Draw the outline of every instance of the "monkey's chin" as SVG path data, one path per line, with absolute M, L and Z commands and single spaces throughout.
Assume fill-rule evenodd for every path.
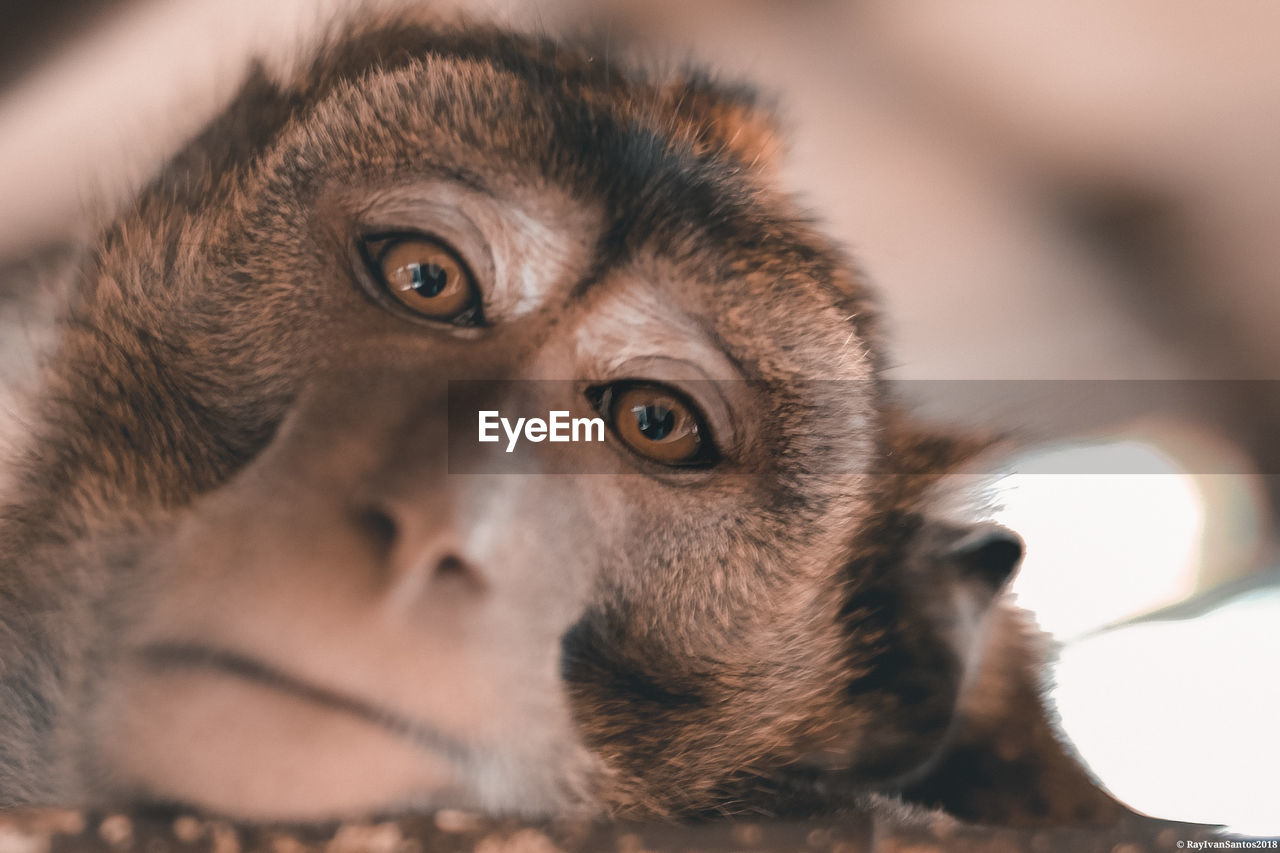
M 467 803 L 468 797 L 453 762 L 370 722 L 332 708 L 252 682 L 197 673 L 178 672 L 132 679 L 127 694 L 103 707 L 103 726 L 95 752 L 104 776 L 112 780 L 113 797 L 182 804 L 233 817 L 254 820 L 317 820 L 371 812 Z

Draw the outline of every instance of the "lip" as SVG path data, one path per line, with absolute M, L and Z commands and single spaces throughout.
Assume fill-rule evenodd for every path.
M 151 643 L 139 649 L 138 656 L 144 665 L 155 671 L 204 671 L 249 682 L 362 721 L 442 757 L 457 767 L 474 763 L 474 749 L 432 726 L 365 700 L 298 678 L 271 664 L 239 652 L 194 643 L 170 641 Z

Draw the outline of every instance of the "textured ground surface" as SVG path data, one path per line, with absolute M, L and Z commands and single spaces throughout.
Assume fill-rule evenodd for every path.
M 118 814 L 89 816 L 67 810 L 0 814 L 0 850 L 4 853 L 38 853 L 42 851 L 210 851 L 214 853 L 305 853 L 425 853 L 429 851 L 474 851 L 478 853 L 554 853 L 558 851 L 614 851 L 636 853 L 647 851 L 839 851 L 843 853 L 914 851 L 1035 851 L 1107 851 L 1117 853 L 1176 850 L 1190 842 L 1214 839 L 1207 831 L 1145 821 L 1104 831 L 1060 830 L 1036 832 L 966 828 L 947 821 L 911 828 L 882 827 L 866 820 L 800 823 L 743 822 L 692 826 L 579 823 L 524 824 L 480 819 L 464 812 L 443 811 L 435 815 L 307 828 L 264 827 L 248 828 L 186 816 L 138 818 Z

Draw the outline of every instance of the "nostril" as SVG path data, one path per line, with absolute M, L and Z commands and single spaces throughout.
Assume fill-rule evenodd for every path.
M 399 530 L 396 521 L 387 513 L 377 508 L 368 507 L 357 512 L 359 526 L 369 535 L 384 555 L 389 554 L 394 548 L 399 537 Z
M 445 556 L 439 560 L 434 573 L 439 577 L 460 576 L 468 574 L 468 571 L 460 559 L 455 556 L 450 554 Z
M 403 513 L 385 503 L 365 501 L 353 505 L 351 516 L 365 543 L 373 564 L 377 566 L 378 588 L 395 601 L 404 603 L 413 601 L 424 595 L 471 598 L 488 590 L 488 580 L 459 551 L 447 520 Z
M 438 560 L 435 566 L 433 580 L 440 584 L 462 586 L 478 592 L 483 591 L 486 587 L 486 583 L 479 573 L 470 568 L 463 560 L 452 554 L 446 554 Z
M 952 547 L 949 555 L 965 573 L 981 580 L 994 589 L 999 589 L 1015 574 L 1024 554 L 1023 540 L 1014 532 L 994 523 L 979 527 Z

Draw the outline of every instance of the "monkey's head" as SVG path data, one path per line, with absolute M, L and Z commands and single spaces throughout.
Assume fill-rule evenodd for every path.
M 88 251 L 1 532 L 7 577 L 0 787 L 6 800 L 175 801 L 244 816 L 307 817 L 416 806 L 460 805 L 525 813 L 581 808 L 639 815 L 817 807 L 823 793 L 898 789 L 924 773 L 943 747 L 980 648 L 985 614 L 1022 553 L 1011 533 L 942 523 L 929 512 L 934 473 L 958 455 L 948 442 L 916 440 L 885 398 L 873 313 L 862 278 L 773 182 L 774 129 L 747 92 L 692 75 L 649 77 L 584 50 L 489 30 L 396 23 L 336 41 L 293 80 L 255 72 L 234 103 L 166 167 Z M 492 410 L 511 420 L 559 411 L 605 421 L 603 441 L 479 443 L 477 413 Z

